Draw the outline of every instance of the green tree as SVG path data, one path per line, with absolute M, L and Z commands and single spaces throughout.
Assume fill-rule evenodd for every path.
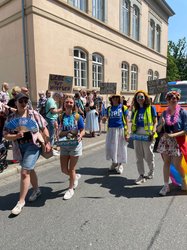
M 177 43 L 175 43 L 171 41 L 168 42 L 168 60 L 167 73 L 167 77 L 169 81 L 180 80 L 187 80 L 187 52 L 186 54 L 187 45 L 186 38 L 181 38 L 183 39 L 179 39 Z

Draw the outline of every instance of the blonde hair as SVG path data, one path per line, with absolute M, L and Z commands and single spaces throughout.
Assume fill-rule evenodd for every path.
M 11 93 L 13 92 L 20 93 L 21 92 L 21 88 L 19 86 L 15 86 L 14 88 L 13 86 Z
M 2 84 L 2 91 L 5 92 L 6 91 L 5 86 L 7 86 L 8 88 L 9 84 L 5 82 L 3 83 Z

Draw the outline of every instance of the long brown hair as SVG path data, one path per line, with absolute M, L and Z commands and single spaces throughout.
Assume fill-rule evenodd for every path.
M 135 110 L 138 110 L 140 107 L 139 103 L 137 101 L 137 96 L 140 92 L 141 93 L 144 95 L 145 99 L 144 104 L 143 102 L 143 107 L 146 108 L 151 105 L 151 102 L 149 96 L 143 91 L 137 91 L 134 96 L 133 101 L 134 99 L 134 104 L 133 105 Z

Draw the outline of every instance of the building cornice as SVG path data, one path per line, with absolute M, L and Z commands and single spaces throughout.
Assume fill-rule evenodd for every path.
M 155 3 L 159 5 L 161 9 L 165 12 L 168 17 L 170 17 L 174 15 L 175 15 L 175 13 L 167 3 L 165 0 L 155 0 Z M 150 0 L 144 0 L 148 5 L 149 7 L 151 4 Z

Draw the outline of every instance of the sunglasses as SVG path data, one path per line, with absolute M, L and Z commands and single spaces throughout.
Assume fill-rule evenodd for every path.
M 138 100 L 142 100 L 146 98 L 143 96 L 137 96 L 136 99 Z
M 167 100 L 168 99 L 169 100 L 173 99 L 177 99 L 177 97 L 175 96 L 168 96 Z
M 24 104 L 28 104 L 28 99 L 21 99 L 17 101 L 21 104 L 26 103 Z

